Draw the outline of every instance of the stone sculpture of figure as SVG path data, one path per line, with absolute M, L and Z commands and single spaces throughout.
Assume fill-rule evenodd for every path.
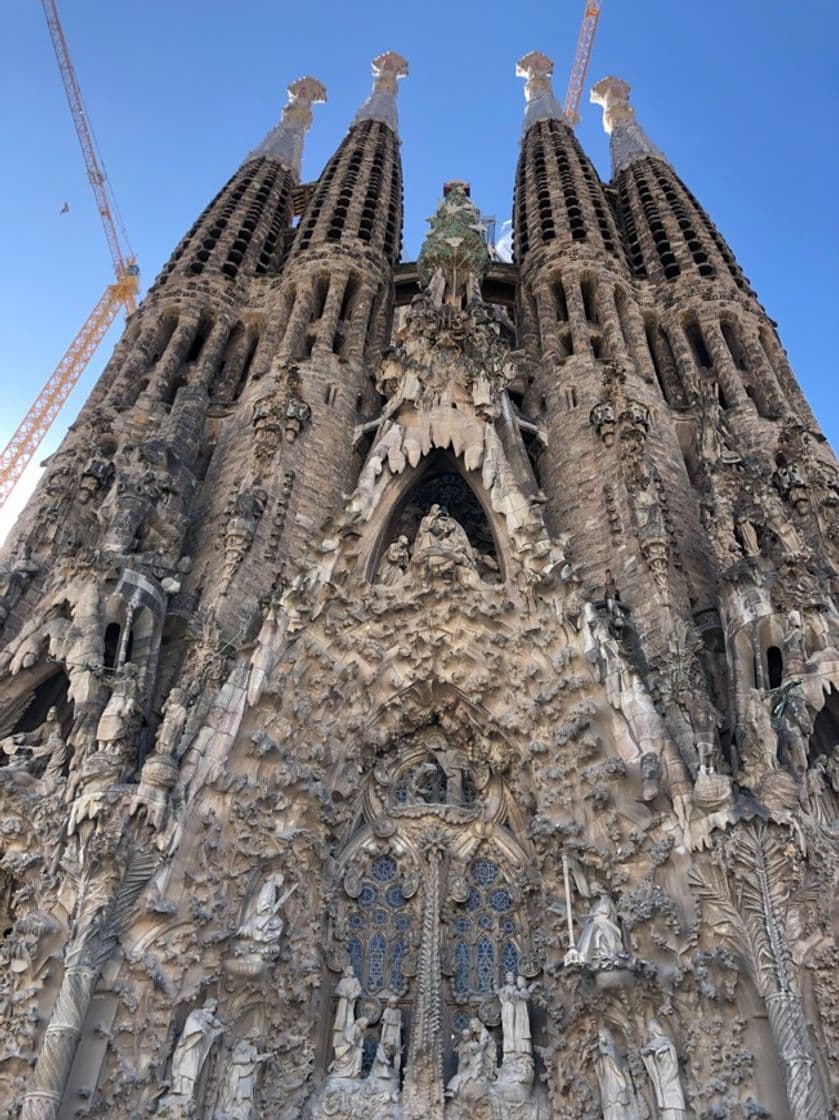
M 333 1048 L 337 1051 L 338 1046 L 352 1030 L 355 1020 L 355 1003 L 362 992 L 362 988 L 351 965 L 347 965 L 344 969 L 342 976 L 335 988 L 335 993 L 338 999 L 333 1029 Z
M 508 1098 L 524 1098 L 532 1087 L 534 1075 L 532 1052 L 532 1043 L 528 1003 L 531 992 L 523 976 L 516 977 L 509 971 L 505 976 L 505 983 L 496 992 L 501 1005 L 503 1044 L 503 1060 L 498 1076 L 499 1091 Z
M 464 796 L 463 785 L 464 773 L 468 771 L 468 758 L 463 751 L 450 745 L 446 738 L 437 731 L 431 730 L 425 737 L 425 742 L 429 750 L 432 751 L 437 764 L 445 776 L 446 782 L 445 802 L 449 804 L 462 805 Z
M 40 572 L 40 564 L 32 558 L 30 546 L 25 542 L 9 565 L 0 570 L 0 625 L 4 622 L 10 612 L 23 595 L 32 579 Z
M 269 876 L 256 895 L 249 900 L 246 906 L 244 917 L 237 931 L 237 936 L 265 944 L 276 943 L 282 935 L 285 924 L 280 912 L 282 906 L 296 888 L 296 884 L 281 893 L 285 878 L 282 872 L 276 871 Z
M 532 1054 L 532 1044 L 528 1003 L 531 991 L 522 975 L 517 977 L 511 972 L 506 972 L 504 985 L 498 989 L 497 995 L 501 1004 L 503 1048 L 503 1057 L 514 1054 Z
M 475 571 L 474 554 L 466 532 L 458 522 L 449 516 L 447 509 L 435 503 L 420 523 L 411 559 L 412 563 L 422 563 L 429 576 L 451 576 L 457 568 Z
M 171 1086 L 173 1095 L 188 1103 L 193 1100 L 201 1073 L 216 1040 L 224 1031 L 223 1025 L 216 1016 L 217 1002 L 210 998 L 203 1007 L 192 1011 L 186 1021 L 172 1059 Z
M 408 537 L 401 535 L 387 547 L 379 571 L 377 583 L 387 585 L 394 585 L 401 581 L 410 558 Z
M 494 1040 L 485 1027 L 477 1018 L 472 1018 L 468 1027 L 461 1032 L 461 1039 L 456 1048 L 458 1059 L 457 1071 L 447 1084 L 445 1093 L 447 1097 L 467 1101 L 485 1098 L 488 1087 L 494 1080 L 496 1073 L 496 1049 Z
M 798 687 L 792 687 L 786 693 L 779 712 L 776 725 L 780 731 L 780 736 L 786 758 L 797 779 L 802 781 L 808 766 L 809 743 L 814 727 L 814 722 L 805 697 Z
M 819 824 L 832 830 L 839 824 L 839 811 L 837 811 L 837 800 L 831 786 L 830 762 L 825 755 L 818 757 L 806 775 L 806 801 L 810 812 Z
M 58 721 L 57 708 L 53 706 L 48 709 L 44 725 L 33 732 L 18 733 L 1 743 L 2 749 L 11 759 L 9 770 L 19 773 L 24 771 L 31 775 L 34 770 L 40 770 L 40 761 L 46 758 L 46 765 L 40 777 L 41 790 L 46 793 L 56 790 L 63 780 L 68 756 L 67 744 Z
M 391 1056 L 391 1063 L 397 1077 L 401 1068 L 402 1046 L 401 1036 L 402 1026 L 402 1013 L 395 995 L 390 995 L 382 1014 L 382 1024 L 380 1046 L 384 1047 Z
M 803 632 L 800 613 L 796 610 L 791 610 L 787 617 L 787 624 L 782 641 L 783 662 L 785 676 L 795 675 L 803 672 L 807 658 L 805 637 Z
M 363 1016 L 350 1024 L 343 1036 L 334 1042 L 334 1057 L 327 1071 L 332 1078 L 339 1078 L 358 1079 L 361 1073 L 363 1054 L 364 1039 L 369 1022 L 367 1018 Z
M 162 709 L 162 720 L 157 732 L 155 750 L 159 753 L 180 757 L 178 749 L 188 715 L 186 704 L 186 691 L 179 687 L 175 687 L 170 690 Z
M 253 1098 L 261 1064 L 270 1059 L 272 1054 L 260 1054 L 253 1042 L 259 1037 L 255 1032 L 237 1041 L 230 1055 L 215 1111 L 214 1120 L 250 1120 L 253 1115 Z
M 770 718 L 770 714 L 765 694 L 758 688 L 748 688 L 743 698 L 743 708 L 742 717 L 735 734 L 735 739 L 739 754 L 742 772 L 738 779 L 744 785 L 753 789 L 765 774 L 778 768 L 777 747 L 777 737 Z
M 679 1077 L 678 1056 L 673 1042 L 665 1035 L 659 1022 L 653 1018 L 647 1022 L 648 1040 L 640 1052 L 643 1061 L 654 1087 L 657 1107 L 660 1120 L 684 1120 L 687 1114 L 684 1096 Z
M 598 1042 L 598 1053 L 596 1061 L 596 1070 L 600 1093 L 603 1120 L 639 1120 L 640 1112 L 637 1099 L 626 1068 L 618 1053 L 611 1035 L 606 1029 L 599 1031 Z
M 577 948 L 578 953 L 584 962 L 595 967 L 609 967 L 624 951 L 623 935 L 617 920 L 617 914 L 613 901 L 603 888 L 595 884 L 595 891 L 599 893 L 593 908 L 583 921 L 583 926 Z
M 398 1088 L 399 1078 L 399 1068 L 397 1062 L 399 1056 L 392 1043 L 386 1043 L 383 1038 L 378 1042 L 372 1066 L 369 1075 L 371 1081 L 389 1083 L 393 1088 Z
M 256 534 L 258 524 L 264 512 L 268 497 L 266 490 L 258 484 L 239 492 L 233 502 L 229 520 L 224 539 L 225 554 L 222 569 L 222 580 L 225 585 L 231 580 L 250 548 Z
M 126 662 L 117 678 L 114 688 L 99 720 L 96 731 L 97 749 L 120 758 L 124 765 L 129 762 L 133 739 L 142 711 L 138 698 L 139 685 L 137 668 L 132 662 Z

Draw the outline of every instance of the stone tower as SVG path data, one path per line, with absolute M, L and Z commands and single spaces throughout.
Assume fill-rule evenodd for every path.
M 0 1102 L 7 1117 L 406 1120 L 682 1120 L 709 1117 L 821 1120 L 839 1105 L 837 894 L 839 871 L 838 467 L 799 391 L 773 327 L 718 230 L 635 119 L 626 84 L 611 77 L 594 86 L 612 144 L 613 181 L 603 184 L 553 98 L 550 60 L 536 51 L 519 61 L 527 102 L 514 197 L 515 262 L 505 264 L 489 249 L 467 182 L 448 182 L 417 262 L 401 262 L 402 180 L 395 94 L 407 63 L 391 52 L 374 60 L 374 89 L 316 182 L 299 183 L 301 143 L 325 89 L 311 77 L 294 83 L 281 121 L 198 218 L 154 283 L 17 525 L 0 568 L 0 914 Z

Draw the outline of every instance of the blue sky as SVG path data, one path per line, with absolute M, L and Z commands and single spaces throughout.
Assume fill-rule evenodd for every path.
M 308 72 L 324 81 L 329 104 L 317 107 L 304 158 L 303 179 L 316 178 L 370 87 L 369 60 L 387 48 L 404 53 L 412 70 L 399 91 L 406 202 L 405 257 L 414 258 L 445 178 L 469 178 L 477 204 L 500 221 L 509 216 L 523 105 L 522 82 L 514 76 L 516 58 L 540 48 L 556 60 L 555 90 L 563 97 L 584 0 L 536 0 L 517 6 L 430 1 L 287 4 L 267 0 L 150 0 L 108 5 L 99 0 L 59 0 L 61 17 L 87 105 L 146 289 L 186 228 L 280 113 L 288 81 Z M 834 406 L 837 229 L 835 196 L 839 179 L 839 7 L 834 0 L 625 0 L 605 0 L 588 84 L 610 72 L 630 81 L 639 119 L 713 217 L 730 243 L 770 315 L 775 318 L 802 386 L 833 445 L 839 445 L 839 417 Z M 7 171 L 0 183 L 3 267 L 0 283 L 0 445 L 9 436 L 111 279 L 110 260 L 87 182 L 40 4 L 20 1 L 4 5 L 0 133 Z M 115 326 L 65 407 L 37 458 L 54 450 L 94 383 L 120 333 Z M 598 110 L 585 97 L 578 136 L 603 176 L 608 176 L 608 149 Z

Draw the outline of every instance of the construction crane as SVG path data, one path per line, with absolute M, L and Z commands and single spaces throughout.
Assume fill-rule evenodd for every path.
M 564 103 L 564 114 L 568 123 L 573 129 L 580 120 L 579 106 L 589 66 L 593 44 L 599 20 L 602 0 L 587 0 L 577 43 L 574 60 Z
M 0 508 L 4 504 L 93 355 L 121 307 L 130 315 L 135 309 L 139 282 L 139 271 L 134 256 L 123 250 L 105 179 L 96 152 L 91 129 L 54 0 L 41 0 L 72 117 L 82 150 L 88 178 L 91 184 L 113 262 L 116 281 L 108 286 L 64 356 L 23 419 L 0 457 Z

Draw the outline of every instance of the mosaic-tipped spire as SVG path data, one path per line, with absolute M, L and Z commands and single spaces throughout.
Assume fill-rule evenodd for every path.
M 548 56 L 538 51 L 533 51 L 520 58 L 516 67 L 516 76 L 526 78 L 525 91 L 526 106 L 523 130 L 524 134 L 537 121 L 545 119 L 555 119 L 565 122 L 565 116 L 561 105 L 554 96 L 551 79 L 554 63 Z
M 653 144 L 636 120 L 634 108 L 629 104 L 630 85 L 620 79 L 613 77 L 606 77 L 591 87 L 590 102 L 603 106 L 603 126 L 610 139 L 613 174 L 617 174 L 630 163 L 638 159 L 650 157 L 664 159 L 662 152 Z
M 279 163 L 299 178 L 305 133 L 311 125 L 313 118 L 311 107 L 313 103 L 322 103 L 327 100 L 326 89 L 322 83 L 311 77 L 301 77 L 288 87 L 289 102 L 283 111 L 280 121 L 267 135 L 260 145 L 249 154 L 246 161 L 259 158 L 265 158 Z
M 373 90 L 361 107 L 353 120 L 353 125 L 368 120 L 383 122 L 395 132 L 398 130 L 398 116 L 396 100 L 399 79 L 408 75 L 408 63 L 400 54 L 391 51 L 383 53 L 373 60 L 372 65 L 374 80 Z

